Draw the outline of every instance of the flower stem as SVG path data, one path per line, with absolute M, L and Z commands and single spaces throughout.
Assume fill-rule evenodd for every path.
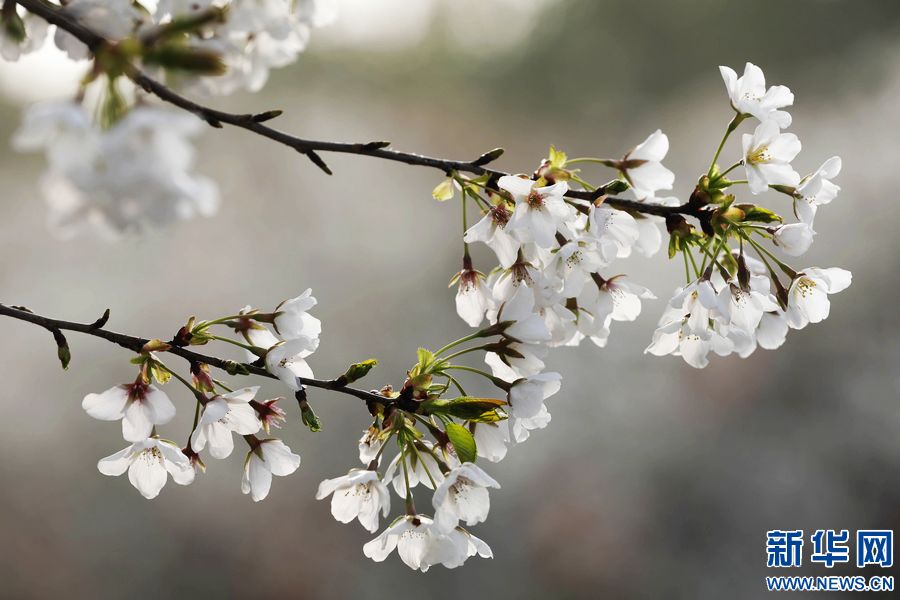
M 724 134 L 718 146 L 710 165 L 707 175 L 712 178 L 715 168 L 717 162 L 726 142 L 732 133 L 745 118 L 742 114 L 738 113 L 728 125 Z

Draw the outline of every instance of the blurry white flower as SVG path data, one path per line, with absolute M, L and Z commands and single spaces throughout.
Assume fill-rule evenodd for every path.
M 7 61 L 16 61 L 23 55 L 33 52 L 41 48 L 45 41 L 49 25 L 44 19 L 22 9 L 17 5 L 13 5 L 14 9 L 8 13 L 4 10 L 0 17 L 0 58 Z
M 799 256 L 805 253 L 812 244 L 815 231 L 805 222 L 783 225 L 776 228 L 773 235 L 773 240 L 776 245 L 781 248 L 784 253 L 793 256 Z
M 139 380 L 134 383 L 115 386 L 100 394 L 88 394 L 83 398 L 82 407 L 91 416 L 99 420 L 110 421 L 122 420 L 123 439 L 132 442 L 138 442 L 150 437 L 154 426 L 166 424 L 174 418 L 176 409 L 166 394 L 154 385 L 148 385 Z
M 331 511 L 335 519 L 342 523 L 349 523 L 356 518 L 370 533 L 378 530 L 379 512 L 386 518 L 390 511 L 390 494 L 385 484 L 381 482 L 376 471 L 369 470 L 353 469 L 346 475 L 337 478 L 324 480 L 319 486 L 315 499 L 320 500 L 332 494 Z
M 499 179 L 498 186 L 512 195 L 516 205 L 514 213 L 506 226 L 506 231 L 522 242 L 533 242 L 543 248 L 553 248 L 556 244 L 555 235 L 564 222 L 572 216 L 573 209 L 565 203 L 564 195 L 568 188 L 567 182 L 561 182 L 548 186 L 536 187 L 534 181 L 520 177 L 507 175 Z
M 794 133 L 781 133 L 776 122 L 769 120 L 758 125 L 753 134 L 744 134 L 742 140 L 744 163 L 750 190 L 754 194 L 765 192 L 770 185 L 798 186 L 800 179 L 799 175 L 789 164 L 801 150 L 801 143 Z
M 116 41 L 129 36 L 143 22 L 145 15 L 129 0 L 69 0 L 63 4 L 63 12 L 70 18 L 107 40 Z M 89 55 L 88 47 L 71 34 L 61 28 L 56 28 L 54 39 L 56 46 L 67 53 L 72 60 L 86 59 Z
M 98 461 L 98 469 L 103 475 L 114 476 L 122 475 L 127 469 L 130 483 L 147 499 L 155 498 L 164 486 L 169 474 L 178 485 L 188 485 L 194 480 L 195 472 L 188 457 L 172 442 L 154 437 L 141 440 L 122 450 Z
M 221 459 L 228 457 L 233 451 L 232 432 L 242 435 L 254 434 L 261 429 L 262 424 L 250 402 L 258 391 L 259 387 L 248 387 L 215 397 L 204 405 L 198 424 L 191 436 L 191 448 L 198 452 L 209 446 L 209 452 L 214 458 Z
M 455 529 L 461 520 L 471 526 L 486 520 L 490 506 L 488 487 L 500 489 L 499 483 L 473 463 L 464 463 L 446 474 L 445 478 L 435 491 L 432 498 L 432 503 L 435 509 L 434 525 L 441 531 L 449 532 Z
M 218 190 L 210 179 L 190 173 L 195 153 L 188 139 L 199 131 L 202 124 L 195 116 L 186 113 L 143 106 L 133 108 L 111 127 L 102 131 L 93 124 L 82 106 L 67 102 L 38 104 L 27 109 L 22 126 L 12 140 L 17 150 L 45 150 L 50 166 L 41 183 L 50 211 L 49 221 L 52 230 L 61 237 L 68 238 L 84 231 L 94 231 L 110 239 L 151 226 L 160 226 L 202 215 L 212 215 L 218 208 Z
M 745 66 L 744 75 L 739 78 L 734 70 L 726 66 L 719 67 L 723 79 L 733 108 L 740 114 L 751 115 L 761 121 L 771 120 L 781 128 L 787 128 L 791 123 L 791 115 L 779 109 L 793 105 L 794 98 L 793 94 L 786 86 L 773 86 L 766 89 L 764 74 L 759 67 L 748 62 Z
M 830 181 L 840 173 L 842 163 L 840 157 L 835 156 L 830 158 L 812 174 L 804 178 L 796 189 L 794 207 L 798 218 L 803 222 L 812 226 L 818 207 L 830 203 L 840 191 L 840 187 Z
M 278 476 L 290 475 L 300 467 L 301 457 L 293 452 L 279 439 L 252 440 L 252 446 L 245 459 L 241 484 L 243 494 L 250 494 L 253 501 L 257 502 L 266 498 L 270 489 L 273 475 Z
M 359 456 L 360 462 L 367 465 L 377 458 L 384 444 L 384 439 L 380 437 L 381 431 L 372 427 L 365 431 L 358 444 Z
M 840 268 L 829 268 L 823 269 L 812 267 L 803 270 L 794 278 L 788 291 L 788 306 L 785 314 L 790 328 L 801 329 L 809 323 L 817 323 L 828 317 L 830 310 L 830 302 L 827 295 L 841 292 L 851 284 L 852 276 L 851 272 Z
M 643 142 L 626 155 L 624 159 L 623 175 L 630 184 L 637 197 L 642 198 L 653 195 L 657 190 L 667 190 L 672 188 L 675 176 L 672 172 L 661 164 L 669 149 L 669 142 L 667 136 L 660 130 L 656 130 Z

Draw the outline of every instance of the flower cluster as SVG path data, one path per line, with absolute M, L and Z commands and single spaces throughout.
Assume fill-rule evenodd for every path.
M 661 164 L 669 149 L 668 137 L 658 130 L 620 159 L 570 158 L 554 148 L 533 175 L 467 178 L 455 173 L 434 192 L 439 199 L 453 197 L 453 186 L 482 209 L 484 217 L 465 232 L 464 268 L 458 273 L 457 312 L 470 326 L 477 327 L 485 319 L 494 325 L 511 319 L 523 333 L 509 333 L 511 340 L 491 347 L 485 358 L 494 375 L 510 382 L 540 373 L 548 347 L 577 344 L 586 337 L 605 347 L 613 321 L 633 321 L 641 312 L 642 300 L 655 298 L 651 291 L 610 270 L 613 262 L 635 252 L 649 256 L 661 249 L 663 222 L 669 235 L 669 257 L 684 254 L 687 285 L 674 293 L 646 352 L 658 355 L 676 354 L 696 368 L 707 365 L 709 353 L 749 355 L 756 347 L 775 348 L 782 343 L 788 328 L 799 328 L 827 317 L 830 295 L 849 286 L 850 273 L 841 269 L 792 269 L 761 243 L 767 241 L 789 256 L 803 255 L 813 240 L 812 222 L 818 207 L 833 200 L 839 189 L 831 180 L 840 172 L 840 158 L 832 157 L 813 173 L 802 178 L 790 165 L 801 148 L 796 135 L 781 131 L 792 122 L 785 108 L 793 103 L 793 95 L 784 85 L 767 88 L 761 69 L 748 63 L 742 78 L 726 66 L 720 68 L 735 114 L 706 174 L 700 177 L 686 204 L 659 194 L 673 188 L 674 174 Z M 738 201 L 734 192 L 743 183 L 754 196 L 770 189 L 791 196 L 799 223 L 784 224 L 782 217 L 764 207 Z M 742 136 L 742 159 L 723 171 L 716 163 L 730 134 L 749 117 L 760 121 L 754 132 Z M 596 163 L 618 170 L 619 178 L 598 187 L 589 184 L 572 164 Z M 492 249 L 499 264 L 486 276 L 473 268 L 467 244 L 481 241 Z M 640 213 L 641 206 L 678 207 L 666 220 Z M 633 200 L 625 208 L 610 195 L 627 190 Z M 740 166 L 747 172 L 745 180 L 731 180 L 726 176 Z M 692 252 L 701 252 L 700 265 Z M 751 249 L 759 260 L 744 253 Z M 781 282 L 779 272 L 789 278 Z
M 127 469 L 130 482 L 145 498 L 152 499 L 158 495 L 167 481 L 167 473 L 180 485 L 190 484 L 198 473 L 205 470 L 202 451 L 217 459 L 227 458 L 234 450 L 233 433 L 242 436 L 249 449 L 244 464 L 241 489 L 255 501 L 267 498 L 273 477 L 289 475 L 299 467 L 301 458 L 276 437 L 258 437 L 261 431 L 268 435 L 273 427 L 280 427 L 287 417 L 285 411 L 277 405 L 278 399 L 256 401 L 259 386 L 231 389 L 224 382 L 211 378 L 208 365 L 194 362 L 191 366 L 191 381 L 181 376 L 163 363 L 159 354 L 175 347 L 199 345 L 220 341 L 243 347 L 253 359 L 261 357 L 267 370 L 294 390 L 300 390 L 302 379 L 313 375 L 305 360 L 317 347 L 322 324 L 308 312 L 317 304 L 310 289 L 300 296 L 283 302 L 269 314 L 247 307 L 237 314 L 207 321 L 189 320 L 170 342 L 149 341 L 133 361 L 140 370 L 134 382 L 115 386 L 100 394 L 88 394 L 81 404 L 91 417 L 106 421 L 121 421 L 123 436 L 130 446 L 98 462 L 98 469 L 105 475 L 122 475 Z M 166 393 L 156 385 L 168 383 L 173 377 L 185 385 L 196 399 L 194 423 L 187 445 L 183 448 L 159 435 L 157 428 L 171 422 L 177 411 Z M 213 326 L 227 326 L 241 334 L 248 343 L 212 334 Z M 233 374 L 247 374 L 246 367 L 234 363 Z
M 271 70 L 294 62 L 307 44 L 312 27 L 328 24 L 336 14 L 332 0 L 163 0 L 145 3 L 103 0 L 69 0 L 62 3 L 60 13 L 112 43 L 91 50 L 73 34 L 21 9 L 15 2 L 5 2 L 0 17 L 0 56 L 9 61 L 42 47 L 49 32 L 55 44 L 73 60 L 94 59 L 75 101 L 35 105 L 27 109 L 22 126 L 12 144 L 19 151 L 46 150 L 49 168 L 40 185 L 50 209 L 49 222 L 52 231 L 65 239 L 81 233 L 98 233 L 107 239 L 118 239 L 122 234 L 216 213 L 220 194 L 211 179 L 191 174 L 194 153 L 189 138 L 197 134 L 203 123 L 191 114 L 147 106 L 144 92 L 128 81 L 129 70 L 139 67 L 158 74 L 173 86 L 215 94 L 229 94 L 239 90 L 259 91 L 265 83 Z
M 212 179 L 192 173 L 194 151 L 190 139 L 199 132 L 203 123 L 188 114 L 147 106 L 136 106 L 107 129 L 96 128 L 84 106 L 72 102 L 49 102 L 28 107 L 22 126 L 13 138 L 14 148 L 24 151 L 44 150 L 49 168 L 40 180 L 49 209 L 49 224 L 52 231 L 64 239 L 88 231 L 112 239 L 145 228 L 216 213 L 220 193 Z

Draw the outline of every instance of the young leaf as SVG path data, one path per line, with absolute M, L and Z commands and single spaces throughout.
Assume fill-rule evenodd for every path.
M 447 423 L 445 431 L 454 447 L 457 456 L 461 462 L 475 462 L 477 455 L 476 443 L 471 433 L 464 427 L 456 423 L 451 422 Z
M 432 192 L 432 195 L 434 199 L 441 202 L 449 200 L 453 198 L 454 194 L 453 179 L 448 177 L 434 188 Z

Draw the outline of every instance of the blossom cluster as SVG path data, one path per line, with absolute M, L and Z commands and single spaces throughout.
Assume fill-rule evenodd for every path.
M 267 435 L 286 420 L 285 411 L 277 405 L 278 399 L 257 401 L 258 385 L 234 390 L 210 375 L 208 365 L 192 362 L 190 382 L 166 366 L 159 355 L 175 346 L 203 345 L 213 341 L 223 341 L 243 347 L 252 358 L 262 357 L 266 369 L 294 390 L 299 390 L 301 378 L 314 376 L 306 360 L 318 347 L 321 322 L 308 312 L 317 304 L 310 289 L 297 297 L 283 302 L 270 314 L 246 307 L 237 314 L 209 321 L 190 320 L 169 343 L 152 339 L 133 361 L 140 370 L 134 382 L 117 385 L 101 393 L 86 395 L 81 405 L 87 414 L 99 420 L 121 422 L 123 438 L 131 445 L 99 461 L 98 468 L 104 475 L 121 475 L 127 471 L 131 483 L 145 498 L 152 499 L 160 493 L 170 475 L 177 484 L 188 485 L 206 468 L 201 456 L 203 452 L 216 459 L 228 458 L 234 450 L 233 433 L 242 436 L 249 449 L 244 462 L 241 489 L 255 501 L 263 500 L 269 493 L 273 477 L 292 474 L 300 466 L 300 457 L 276 437 L 257 437 L 261 431 Z M 169 382 L 173 376 L 191 391 L 196 401 L 194 424 L 186 446 L 182 449 L 174 442 L 160 436 L 158 428 L 171 422 L 176 414 L 175 405 L 158 385 Z M 211 328 L 217 325 L 231 327 L 248 343 L 212 334 Z
M 850 285 L 850 273 L 842 269 L 792 269 L 762 244 L 768 241 L 787 256 L 800 256 L 811 246 L 815 211 L 835 198 L 840 188 L 831 181 L 840 172 L 840 158 L 834 157 L 803 178 L 790 166 L 801 147 L 796 135 L 782 131 L 792 120 L 784 109 L 793 103 L 793 94 L 785 86 L 766 87 L 762 71 L 749 62 L 742 77 L 727 67 L 720 68 L 735 113 L 708 172 L 700 177 L 687 203 L 660 194 L 673 188 L 674 174 L 662 164 L 670 146 L 666 135 L 658 130 L 620 159 L 586 158 L 570 159 L 555 148 L 532 176 L 467 179 L 454 173 L 449 181 L 462 191 L 462 202 L 472 199 L 485 215 L 464 234 L 466 246 L 463 270 L 458 275 L 457 310 L 461 318 L 475 328 L 486 318 L 492 324 L 511 318 L 522 323 L 529 313 L 530 330 L 515 342 L 494 348 L 485 358 L 494 375 L 510 381 L 540 373 L 548 347 L 577 344 L 585 338 L 605 347 L 613 321 L 632 321 L 641 313 L 642 301 L 655 298 L 651 291 L 612 271 L 614 260 L 636 253 L 651 256 L 661 249 L 664 223 L 669 237 L 669 257 L 683 252 L 687 284 L 673 293 L 647 351 L 656 355 L 677 354 L 693 367 L 707 366 L 709 353 L 749 355 L 757 347 L 778 348 L 790 327 L 798 329 L 828 317 L 829 297 Z M 791 196 L 798 222 L 786 224 L 770 209 L 736 200 L 735 193 L 744 184 L 754 196 L 770 190 Z M 749 118 L 759 121 L 754 131 L 742 136 L 742 158 L 722 171 L 716 162 L 730 134 Z M 571 164 L 598 163 L 617 170 L 620 177 L 598 188 L 589 184 Z M 486 275 L 473 268 L 467 244 L 481 241 L 492 249 L 499 264 Z M 671 211 L 667 220 L 639 213 L 641 204 L 686 208 L 681 212 Z M 606 201 L 613 192 L 627 189 L 637 210 L 621 209 Z M 593 202 L 566 196 L 572 190 L 592 193 Z M 733 181 L 726 176 L 741 166 L 747 179 Z M 443 200 L 454 191 L 446 187 L 435 192 Z M 701 254 L 699 267 L 693 251 Z M 751 249 L 759 259 L 744 253 Z
M 45 45 L 48 37 L 73 60 L 93 59 L 87 76 L 72 101 L 40 104 L 27 108 L 22 126 L 12 141 L 15 149 L 22 151 L 45 150 L 49 167 L 40 184 L 48 206 L 50 230 L 63 238 L 93 233 L 112 240 L 144 229 L 216 213 L 220 194 L 213 180 L 191 173 L 194 154 L 190 139 L 198 133 L 203 122 L 191 114 L 148 106 L 142 91 L 127 80 L 128 69 L 141 67 L 180 89 L 223 96 L 240 90 L 257 91 L 263 87 L 271 70 L 291 64 L 306 47 L 312 28 L 330 23 L 336 14 L 333 0 L 164 0 L 143 3 L 126 0 L 70 0 L 61 3 L 61 14 L 111 42 L 93 52 L 74 35 L 7 1 L 0 17 L 0 57 L 12 61 Z

